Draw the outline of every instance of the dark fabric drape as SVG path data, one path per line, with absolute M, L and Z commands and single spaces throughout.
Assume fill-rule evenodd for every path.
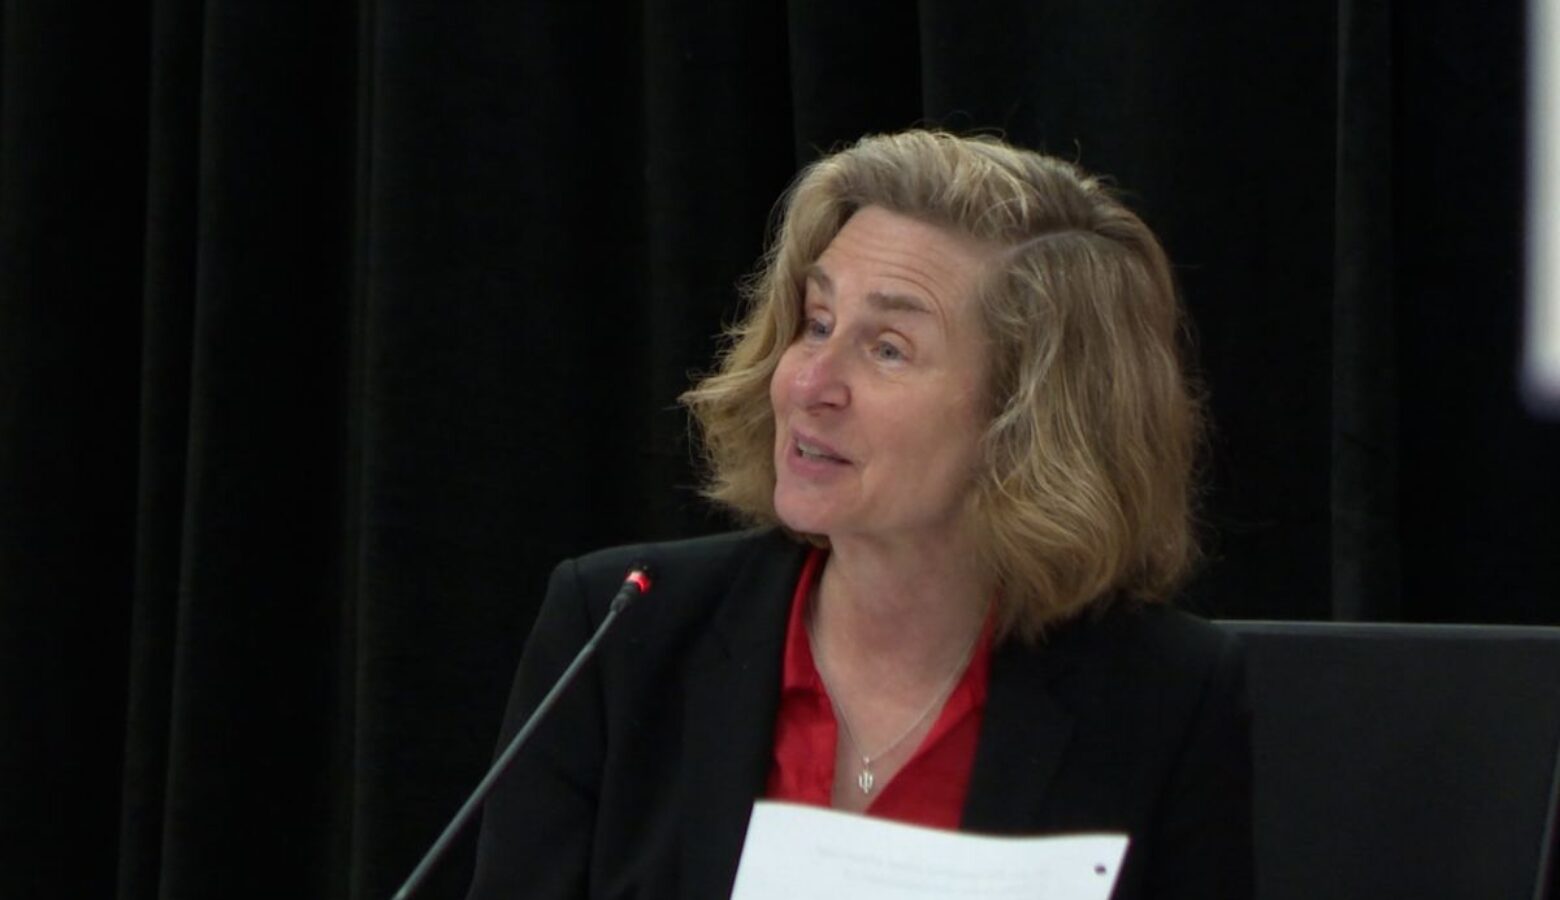
M 1559 623 L 1560 427 L 1524 413 L 1515 390 L 1522 260 L 1523 4 L 1365 1 L 1198 4 L 1017 2 L 630 4 L 171 0 L 99 8 L 76 0 L 8 0 L 0 27 L 0 897 L 388 897 L 487 763 L 512 669 L 552 563 L 604 543 L 704 533 L 727 524 L 698 499 L 686 422 L 674 402 L 738 310 L 735 285 L 759 255 L 773 203 L 800 164 L 859 134 L 920 124 L 993 131 L 1110 174 L 1170 247 L 1194 321 L 1214 422 L 1205 508 L 1210 559 L 1185 601 L 1205 613 L 1240 617 Z M 427 895 L 457 897 L 469 870 L 469 842 L 441 868 Z
M 1381 113 L 1392 108 L 1393 43 L 1391 10 L 1387 3 L 1346 1 L 1340 5 L 1337 108 L 1332 359 L 1331 495 L 1332 613 L 1340 619 L 1395 619 L 1404 615 L 1398 529 L 1398 376 L 1396 362 L 1395 305 L 1380 299 L 1394 297 L 1393 117 Z

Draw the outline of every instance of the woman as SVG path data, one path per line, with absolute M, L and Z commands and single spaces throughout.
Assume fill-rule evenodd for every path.
M 1162 604 L 1194 560 L 1189 501 L 1201 417 L 1177 349 L 1183 323 L 1164 253 L 1144 224 L 1075 166 L 988 139 L 918 131 L 868 138 L 806 169 L 785 199 L 783 220 L 718 370 L 683 398 L 703 429 L 713 498 L 760 527 L 748 533 L 605 551 L 559 565 L 520 668 L 505 730 L 513 731 L 594 628 L 630 562 L 645 558 L 657 573 L 655 594 L 630 609 L 494 796 L 486 813 L 472 897 L 727 897 L 755 797 L 790 799 L 918 823 L 990 833 L 1128 832 L 1132 841 L 1114 897 L 1225 898 L 1251 895 L 1249 752 L 1239 652 L 1224 633 Z

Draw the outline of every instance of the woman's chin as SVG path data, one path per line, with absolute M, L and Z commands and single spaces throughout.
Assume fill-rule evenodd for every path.
M 777 518 L 788 529 L 797 533 L 827 536 L 834 527 L 833 517 L 811 505 L 787 503 L 777 497 L 775 506 Z

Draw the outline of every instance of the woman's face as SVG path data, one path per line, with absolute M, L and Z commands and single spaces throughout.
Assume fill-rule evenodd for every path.
M 986 362 L 985 344 L 977 318 L 974 293 L 991 253 L 987 248 L 928 224 L 876 207 L 865 207 L 851 217 L 807 273 L 803 327 L 782 356 L 769 387 L 776 425 L 774 505 L 781 521 L 798 532 L 889 541 L 945 541 L 958 538 L 979 454 Z

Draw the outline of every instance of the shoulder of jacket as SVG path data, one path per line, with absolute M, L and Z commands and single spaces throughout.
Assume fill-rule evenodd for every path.
M 671 541 L 630 544 L 599 549 L 561 563 L 558 569 L 568 572 L 593 606 L 607 603 L 630 569 L 640 565 L 648 566 L 653 592 L 669 590 L 680 593 L 692 586 L 728 583 L 750 562 L 769 556 L 777 557 L 796 552 L 800 544 L 778 528 L 759 528 Z

